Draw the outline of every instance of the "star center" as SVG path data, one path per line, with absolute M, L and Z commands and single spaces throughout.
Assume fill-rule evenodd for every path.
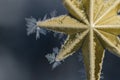
M 94 22 L 93 24 L 90 24 L 90 27 L 95 27 L 95 26 Z

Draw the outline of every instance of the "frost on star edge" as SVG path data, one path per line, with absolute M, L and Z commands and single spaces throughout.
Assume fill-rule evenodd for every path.
M 35 33 L 36 35 L 36 40 L 40 38 L 41 35 L 47 35 L 50 31 L 43 28 L 38 27 L 36 24 L 38 21 L 44 21 L 49 18 L 48 17 L 46 14 L 43 19 L 38 19 L 38 20 L 32 17 L 29 18 L 25 18 L 26 22 L 27 30 L 27 34 L 28 36 Z M 52 64 L 52 71 L 54 69 L 61 64 L 61 62 L 55 61 L 56 56 L 58 53 L 60 49 L 58 47 L 54 47 L 56 48 L 53 48 L 53 52 L 46 55 L 45 56 L 49 63 L 50 64 Z M 79 61 L 81 65 L 82 63 L 83 67 L 82 65 L 80 69 L 78 72 L 79 72 L 81 76 L 79 77 L 83 80 L 86 80 L 87 79 L 85 71 L 84 66 L 84 64 L 82 62 L 83 61 L 81 53 L 79 53 L 78 57 L 78 61 Z M 61 33 L 54 32 L 53 36 L 59 38 L 57 39 L 61 39 L 65 36 Z M 56 11 L 54 11 L 50 13 L 50 17 L 52 17 L 52 18 L 56 16 Z M 104 79 L 103 74 L 102 72 L 101 79 L 101 80 Z

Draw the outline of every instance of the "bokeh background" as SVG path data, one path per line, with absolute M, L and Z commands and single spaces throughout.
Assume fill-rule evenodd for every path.
M 67 12 L 63 5 L 62 4 L 62 0 L 0 0 L 0 80 L 83 80 L 79 77 L 84 76 L 78 71 L 80 70 L 82 66 L 80 62 L 78 62 L 78 55 L 76 54 L 68 58 L 59 66 L 53 70 L 51 66 L 45 57 L 45 54 L 50 53 L 51 53 L 54 47 L 59 46 L 60 46 L 60 42 L 57 37 L 56 39 L 53 35 L 53 33 L 51 33 L 46 36 L 41 35 L 41 39 L 36 40 L 35 38 L 35 34 L 28 36 L 27 35 L 25 18 L 28 18 L 32 16 L 38 19 L 39 18 L 43 18 L 45 14 L 48 14 L 53 11 L 56 10 L 58 15 L 66 14 Z M 101 80 L 120 80 L 120 58 L 117 57 L 111 54 L 110 52 L 106 51 L 104 61 L 103 68 L 102 72 L 103 72 L 104 79 Z

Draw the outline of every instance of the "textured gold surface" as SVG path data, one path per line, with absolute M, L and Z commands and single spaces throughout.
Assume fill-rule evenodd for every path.
M 104 50 L 106 49 L 110 51 L 114 54 L 118 56 L 120 56 L 120 40 L 118 36 L 119 34 L 120 36 L 120 17 L 118 14 L 120 11 L 120 0 L 63 0 L 63 3 L 69 12 L 72 16 L 68 15 L 64 15 L 43 21 L 38 22 L 37 25 L 41 27 L 42 27 L 56 31 L 62 32 L 63 33 L 68 34 L 68 37 L 65 42 L 62 46 L 60 51 L 56 58 L 56 61 L 60 61 L 66 58 L 71 55 L 80 48 L 82 49 L 82 52 L 87 75 L 87 80 L 100 80 L 100 77 L 102 66 L 104 55 Z

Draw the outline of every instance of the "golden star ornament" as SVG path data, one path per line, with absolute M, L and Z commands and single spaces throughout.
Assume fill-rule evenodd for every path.
M 69 13 L 70 14 L 63 15 L 42 21 L 38 21 L 36 25 L 42 28 L 46 28 L 49 29 L 53 31 L 56 31 L 67 34 L 68 36 L 61 48 L 59 54 L 57 55 L 55 60 L 57 61 L 61 61 L 73 54 L 79 49 L 83 50 L 82 51 L 83 58 L 86 71 L 87 75 L 87 80 L 100 80 L 100 76 L 101 72 L 105 49 L 106 49 L 111 52 L 115 55 L 120 56 L 120 40 L 118 36 L 120 33 L 120 15 L 118 15 L 120 11 L 120 0 L 62 0 L 62 1 Z

